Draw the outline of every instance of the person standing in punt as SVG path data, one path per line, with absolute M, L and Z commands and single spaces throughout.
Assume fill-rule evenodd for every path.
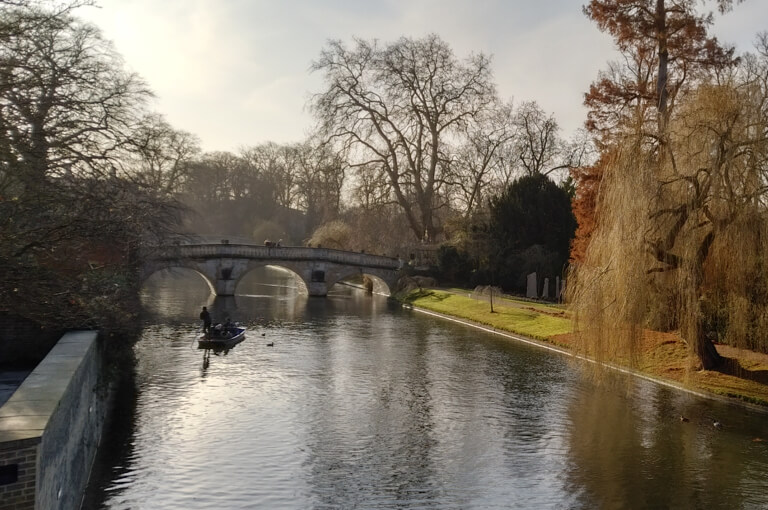
M 212 322 L 210 313 L 208 312 L 207 307 L 203 306 L 200 314 L 200 318 L 203 322 L 203 332 L 209 335 Z

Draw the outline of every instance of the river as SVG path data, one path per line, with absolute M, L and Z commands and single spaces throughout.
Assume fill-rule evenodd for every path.
M 252 273 L 234 298 L 213 298 L 199 278 L 180 273 L 157 275 L 146 286 L 144 301 L 150 310 L 137 348 L 135 378 L 122 392 L 114 420 L 103 440 L 83 505 L 83 509 L 265 509 L 428 508 L 432 509 L 557 508 L 768 508 L 768 415 L 706 399 L 614 373 L 596 380 L 580 363 L 564 356 L 402 308 L 384 299 L 339 286 L 325 299 L 298 295 L 288 274 L 273 269 Z M 225 354 L 211 355 L 208 362 L 195 344 L 199 309 L 207 304 L 217 321 L 229 316 L 249 326 L 247 339 Z

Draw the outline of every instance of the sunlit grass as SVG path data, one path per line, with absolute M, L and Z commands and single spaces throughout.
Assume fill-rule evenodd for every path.
M 482 324 L 501 330 L 541 340 L 546 340 L 555 335 L 571 332 L 571 321 L 565 318 L 540 313 L 531 307 L 527 308 L 515 306 L 511 306 L 503 300 L 494 303 L 494 314 L 490 310 L 490 304 L 486 301 L 476 300 L 466 296 L 451 292 L 444 292 L 432 290 L 412 291 L 405 299 L 406 302 L 428 310 L 470 320 Z M 531 304 L 523 301 L 526 306 Z

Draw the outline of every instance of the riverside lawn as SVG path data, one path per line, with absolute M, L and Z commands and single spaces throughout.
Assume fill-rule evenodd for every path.
M 768 407 L 768 355 L 717 344 L 718 352 L 727 359 L 725 365 L 716 370 L 703 370 L 697 369 L 684 341 L 676 334 L 644 330 L 638 362 L 632 367 L 627 359 L 620 364 L 653 378 L 666 380 L 678 385 L 695 390 L 736 399 L 746 402 Z M 574 338 L 571 320 L 564 306 L 537 303 L 506 297 L 495 297 L 493 303 L 494 313 L 490 312 L 489 301 L 470 298 L 470 291 L 458 289 L 447 290 L 421 289 L 412 291 L 398 298 L 405 304 L 487 326 L 497 330 L 517 334 L 552 344 L 566 351 L 572 351 Z

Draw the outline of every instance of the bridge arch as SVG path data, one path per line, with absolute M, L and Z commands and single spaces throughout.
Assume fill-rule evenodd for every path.
M 235 292 L 243 280 L 245 279 L 255 271 L 267 267 L 280 269 L 292 274 L 295 278 L 298 284 L 298 292 L 304 294 L 309 294 L 307 283 L 299 272 L 288 264 L 268 261 L 251 261 L 246 266 L 233 285 L 233 292 Z
M 370 278 L 374 283 L 374 292 L 391 295 L 394 289 L 394 282 L 388 281 L 392 278 L 387 279 L 387 275 L 383 275 L 378 271 L 370 269 L 366 270 L 360 269 L 351 269 L 344 271 L 340 271 L 337 277 L 326 282 L 329 290 L 338 283 L 352 278 L 361 276 Z
M 209 288 L 211 292 L 215 294 L 215 281 L 213 280 L 195 264 L 188 261 L 179 261 L 174 263 L 158 264 L 145 265 L 141 272 L 140 279 L 141 283 L 143 284 L 153 276 L 163 271 L 183 270 L 187 270 L 194 273 L 203 279 Z
M 187 245 L 178 244 L 170 247 L 156 247 L 144 257 L 145 263 L 142 271 L 144 278 L 160 269 L 173 266 L 190 268 L 202 274 L 211 285 L 216 295 L 234 295 L 237 285 L 244 276 L 253 269 L 269 265 L 281 267 L 294 272 L 304 284 L 310 296 L 325 296 L 329 288 L 342 279 L 361 274 L 367 275 L 385 285 L 390 292 L 394 287 L 401 263 L 398 259 L 361 253 L 319 248 L 299 247 L 278 247 L 251 245 L 234 245 L 223 242 L 219 244 Z

